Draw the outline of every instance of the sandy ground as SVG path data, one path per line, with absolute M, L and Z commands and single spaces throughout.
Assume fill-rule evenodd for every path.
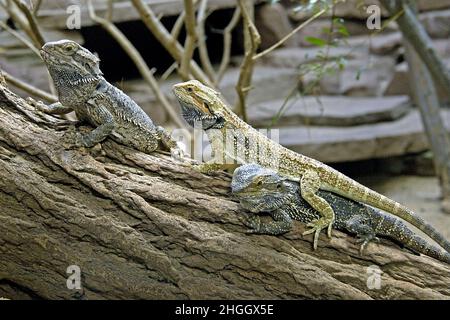
M 411 176 L 365 176 L 356 178 L 357 180 L 374 190 L 405 205 L 420 215 L 430 223 L 448 239 L 450 239 L 450 214 L 443 213 L 440 207 L 440 190 L 437 179 L 433 177 Z

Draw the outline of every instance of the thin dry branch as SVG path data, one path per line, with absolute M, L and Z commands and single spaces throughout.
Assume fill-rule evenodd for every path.
M 31 3 L 34 4 L 31 6 L 33 6 L 32 8 L 33 14 L 35 17 L 40 8 L 42 3 L 42 0 L 37 0 L 36 3 L 36 4 Z
M 157 18 L 153 11 L 141 0 L 131 0 L 134 6 L 138 12 L 142 20 L 147 27 L 152 33 L 159 42 L 179 64 L 184 54 L 184 49 L 176 39 L 174 39 L 168 31 Z M 210 86 L 214 86 L 199 66 L 194 62 L 196 61 L 190 60 L 190 66 L 191 72 L 194 77 L 205 84 Z
M 178 68 L 178 64 L 175 62 L 171 64 L 161 76 L 159 80 L 160 82 L 163 81 L 164 81 Z
M 147 82 L 151 88 L 159 102 L 161 103 L 164 108 L 168 113 L 173 121 L 181 128 L 185 126 L 183 122 L 182 122 L 174 108 L 167 99 L 160 89 L 157 81 L 148 67 L 141 55 L 128 39 L 112 22 L 104 18 L 97 16 L 93 7 L 91 0 L 88 0 L 88 7 L 90 18 L 104 28 L 119 44 L 132 60 L 143 77 Z M 107 16 L 111 17 L 112 13 L 107 14 Z
M 190 63 L 192 60 L 196 45 L 197 37 L 196 31 L 195 12 L 195 6 L 193 0 L 184 0 L 185 16 L 184 22 L 187 34 L 184 46 L 184 52 L 181 61 L 179 71 L 182 78 L 186 79 L 190 78 Z
M 30 40 L 29 42 L 24 39 L 20 39 L 26 45 L 35 53 L 37 53 L 40 58 L 39 50 L 45 42 L 45 40 L 40 31 L 35 16 L 35 14 L 39 8 L 32 9 L 28 8 L 26 4 L 18 0 L 10 0 L 6 2 L 6 5 L 0 2 L 0 4 L 8 13 L 10 17 L 19 28 L 23 30 Z M 52 80 L 49 74 L 47 76 L 50 90 L 53 95 L 56 95 L 56 90 Z M 16 12 L 18 8 L 21 12 Z M 24 14 L 25 18 L 22 18 Z M 40 3 L 37 4 L 40 6 Z
M 205 21 L 207 16 L 206 9 L 207 11 L 208 0 L 200 0 L 200 3 L 197 16 L 197 31 L 198 39 L 197 37 L 199 55 L 202 67 L 205 72 L 209 78 L 211 82 L 216 83 L 215 76 L 215 71 L 213 67 L 211 62 L 206 44 L 205 25 Z
M 21 80 L 13 76 L 6 72 L 7 71 L 2 70 L 2 73 L 7 83 L 8 83 L 13 86 L 26 92 L 33 96 L 41 99 L 47 102 L 53 103 L 58 101 L 58 98 L 50 93 L 49 93 L 24 82 Z
M 276 49 L 280 46 L 299 31 L 313 21 L 318 18 L 326 12 L 327 12 L 327 9 L 322 9 L 307 20 L 302 23 L 285 36 L 276 43 L 270 47 L 263 51 L 257 54 L 253 57 L 253 60 L 256 60 Z
M 185 11 L 184 11 L 182 12 L 181 12 L 176 21 L 171 31 L 171 35 L 173 39 L 178 39 L 178 37 L 184 24 L 185 15 Z
M 401 11 L 404 13 L 398 17 L 397 23 L 405 38 L 411 43 L 415 44 L 415 49 L 432 74 L 434 80 L 447 90 L 450 90 L 450 70 L 438 53 L 431 39 L 410 6 L 409 1 L 401 0 L 390 1 L 382 0 L 381 4 L 393 15 Z M 411 5 L 415 4 L 411 1 Z
M 27 21 L 14 3 L 9 0 L 5 2 L 7 3 L 0 2 L 0 4 L 7 13 L 16 26 L 23 30 L 34 44 L 36 48 L 39 48 L 39 42 L 37 38 L 36 38 Z
M 19 0 L 13 0 L 16 5 L 25 16 L 30 30 L 36 40 L 38 46 L 41 47 L 45 44 L 45 40 L 40 30 L 37 22 L 33 12 L 28 7 L 25 3 Z
M 229 23 L 225 28 L 223 32 L 223 53 L 221 61 L 215 82 L 216 87 L 220 83 L 226 71 L 229 64 L 231 52 L 232 37 L 231 33 L 238 23 L 241 15 L 241 12 L 239 6 L 237 6 L 234 11 L 233 15 Z
M 248 10 L 249 8 L 248 2 L 244 0 L 239 0 L 239 6 L 242 13 L 244 29 L 244 39 L 245 53 L 243 61 L 240 68 L 240 72 L 238 82 L 236 86 L 236 90 L 238 95 L 238 99 L 236 109 L 244 121 L 247 121 L 246 106 L 246 97 L 251 86 L 252 77 L 254 66 L 254 57 L 261 42 L 261 38 L 250 14 Z
M 7 24 L 2 21 L 0 21 L 0 27 L 12 35 L 24 44 L 34 53 L 40 58 L 41 57 L 39 51 L 33 43 L 32 43 L 18 32 L 9 27 Z

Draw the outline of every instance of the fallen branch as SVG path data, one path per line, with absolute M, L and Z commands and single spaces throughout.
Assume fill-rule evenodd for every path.
M 245 214 L 229 195 L 229 177 L 223 173 L 206 176 L 161 154 L 147 155 L 107 139 L 98 149 L 74 149 L 68 143 L 62 120 L 42 114 L 5 88 L 0 86 L 0 239 L 0 296 L 5 298 L 88 299 L 361 299 L 450 299 L 450 267 L 427 257 L 416 256 L 386 241 L 369 244 L 364 256 L 359 255 L 359 246 L 351 236 L 334 230 L 331 240 L 322 234 L 317 252 L 312 250 L 310 237 L 302 238 L 303 225 L 296 222 L 293 231 L 279 237 L 245 234 Z M 82 290 L 67 289 L 68 266 L 79 266 Z M 376 272 L 380 271 L 380 289 L 369 289 Z

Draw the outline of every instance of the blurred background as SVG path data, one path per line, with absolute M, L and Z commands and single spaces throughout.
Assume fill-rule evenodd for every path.
M 279 142 L 286 147 L 329 164 L 366 185 L 404 204 L 422 215 L 442 232 L 446 238 L 450 238 L 449 195 L 450 151 L 447 134 L 450 123 L 448 104 L 450 90 L 436 74 L 440 71 L 446 74 L 450 59 L 450 0 L 393 1 L 399 5 L 389 11 L 377 0 L 318 1 L 162 0 L 144 1 L 0 0 L 0 66 L 10 87 L 22 97 L 32 96 L 46 102 L 54 101 L 55 95 L 45 67 L 36 50 L 46 41 L 72 39 L 100 56 L 104 77 L 131 96 L 158 124 L 173 129 L 184 125 L 179 116 L 179 109 L 171 93 L 171 86 L 180 81 L 195 78 L 219 90 L 234 110 L 256 128 L 279 128 Z M 420 50 L 428 47 L 442 64 L 435 71 L 430 67 L 434 61 L 418 57 Z M 408 21 L 402 21 L 409 9 L 415 28 L 408 27 Z

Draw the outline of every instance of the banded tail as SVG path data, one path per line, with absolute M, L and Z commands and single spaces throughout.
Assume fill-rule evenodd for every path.
M 386 236 L 395 240 L 402 244 L 407 248 L 418 253 L 423 254 L 441 261 L 450 264 L 450 254 L 436 246 L 432 245 L 417 235 L 404 223 L 400 219 L 384 214 L 377 214 L 372 215 L 372 220 L 376 226 L 374 231 L 378 235 Z
M 399 203 L 384 196 L 370 189 L 351 179 L 338 171 L 334 170 L 335 174 L 333 178 L 335 182 L 331 185 L 327 183 L 324 189 L 338 194 L 342 196 L 374 207 L 383 210 L 404 220 L 410 223 L 426 234 L 448 252 L 450 252 L 450 242 L 443 237 L 436 229 L 415 213 Z

